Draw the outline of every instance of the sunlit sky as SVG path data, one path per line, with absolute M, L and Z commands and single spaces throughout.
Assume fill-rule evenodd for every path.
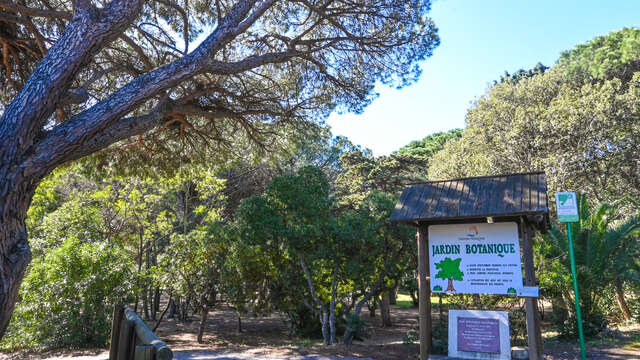
M 601 35 L 626 27 L 640 26 L 640 1 L 630 0 L 551 1 L 497 0 L 435 0 L 430 14 L 439 29 L 441 44 L 434 52 L 433 56 L 422 63 L 423 74 L 417 83 L 399 90 L 383 87 L 376 88 L 380 95 L 362 114 L 333 114 L 328 120 L 334 135 L 344 135 L 357 144 L 371 149 L 375 155 L 387 154 L 414 140 L 420 139 L 431 133 L 464 126 L 465 113 L 475 99 L 484 93 L 490 83 L 506 71 L 513 72 L 521 68 L 530 69 L 539 61 L 548 66 L 554 64 L 562 51 Z

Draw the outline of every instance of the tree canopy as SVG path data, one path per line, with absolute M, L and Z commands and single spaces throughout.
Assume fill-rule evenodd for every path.
M 616 68 L 624 77 L 614 77 L 591 81 L 574 81 L 573 73 L 582 68 L 583 79 L 592 78 L 585 65 L 599 66 L 600 60 L 592 55 L 600 46 L 602 51 L 615 51 L 606 45 L 611 43 L 619 45 L 626 43 L 619 38 L 633 38 L 638 31 L 631 29 L 624 29 L 601 38 L 597 38 L 564 54 L 556 65 L 548 71 L 517 81 L 507 81 L 492 85 L 467 113 L 466 119 L 467 125 L 460 139 L 446 143 L 443 151 L 436 154 L 428 173 L 431 178 L 438 179 L 455 177 L 544 170 L 548 179 L 550 192 L 566 189 L 584 191 L 599 200 L 613 202 L 623 199 L 626 204 L 636 210 L 640 209 L 637 201 L 640 189 L 640 165 L 636 150 L 640 144 L 637 122 L 640 100 L 640 73 L 636 72 L 634 61 L 628 61 L 625 66 Z
M 439 43 L 436 27 L 428 16 L 430 0 L 360 2 L 299 0 L 294 1 L 256 0 L 176 1 L 172 0 L 50 1 L 35 0 L 20 2 L 0 2 L 1 79 L 0 160 L 0 244 L 2 279 L 0 298 L 0 336 L 4 333 L 15 303 L 18 288 L 31 257 L 25 223 L 27 209 L 38 183 L 56 167 L 112 146 L 134 147 L 148 154 L 200 154 L 205 149 L 211 157 L 238 146 L 265 146 L 278 140 L 284 128 L 294 129 L 305 123 L 319 124 L 334 109 L 360 112 L 375 97 L 374 84 L 379 83 L 400 87 L 415 81 L 420 72 L 418 62 L 428 57 Z

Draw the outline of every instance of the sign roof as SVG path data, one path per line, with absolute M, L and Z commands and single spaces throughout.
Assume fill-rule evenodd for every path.
M 398 222 L 411 223 L 415 222 L 444 223 L 454 220 L 475 219 L 486 217 L 507 217 L 512 219 L 524 215 L 542 215 L 542 220 L 537 226 L 545 232 L 549 227 L 549 221 L 546 178 L 543 172 L 527 173 L 465 178 L 421 183 L 409 185 L 404 190 L 391 216 L 391 221 Z

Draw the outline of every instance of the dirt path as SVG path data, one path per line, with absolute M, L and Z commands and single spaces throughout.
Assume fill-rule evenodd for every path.
M 407 345 L 403 343 L 403 337 L 417 326 L 418 309 L 393 306 L 392 311 L 394 326 L 387 328 L 380 327 L 380 317 L 371 318 L 368 311 L 363 312 L 362 319 L 369 325 L 370 337 L 363 342 L 347 347 L 343 345 L 322 346 L 320 339 L 312 340 L 299 338 L 287 335 L 287 329 L 281 318 L 277 315 L 259 318 L 243 317 L 243 333 L 236 333 L 236 314 L 232 309 L 221 307 L 210 313 L 203 344 L 197 344 L 196 337 L 199 322 L 197 316 L 188 322 L 178 322 L 174 320 L 165 320 L 156 334 L 174 350 L 176 360 L 302 360 L 404 360 L 417 358 L 417 345 Z M 108 360 L 108 352 L 102 349 L 52 351 L 44 354 L 28 354 L 22 353 L 0 354 L 0 360 L 67 360 L 71 358 L 75 360 Z M 601 343 L 588 345 L 588 359 L 619 360 L 640 360 L 640 351 L 621 342 L 611 343 Z M 574 343 L 545 343 L 545 360 L 560 360 L 579 359 L 579 349 Z M 640 339 L 640 324 L 636 328 L 626 329 L 624 335 L 630 339 Z M 444 359 L 441 355 L 432 359 Z
M 258 356 L 250 351 L 240 352 L 203 352 L 179 351 L 174 353 L 174 360 L 373 360 L 369 358 L 339 357 L 317 355 L 297 356 L 288 356 L 284 357 L 280 356 L 258 355 Z

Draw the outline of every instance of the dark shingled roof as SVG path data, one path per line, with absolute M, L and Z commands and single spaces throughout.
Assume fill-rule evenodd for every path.
M 527 173 L 466 178 L 422 183 L 408 185 L 404 190 L 391 216 L 391 221 L 408 223 L 419 222 L 427 222 L 434 223 L 455 220 L 489 217 L 511 217 L 525 215 L 541 215 L 539 226 L 549 228 L 549 223 L 546 180 L 544 172 Z

